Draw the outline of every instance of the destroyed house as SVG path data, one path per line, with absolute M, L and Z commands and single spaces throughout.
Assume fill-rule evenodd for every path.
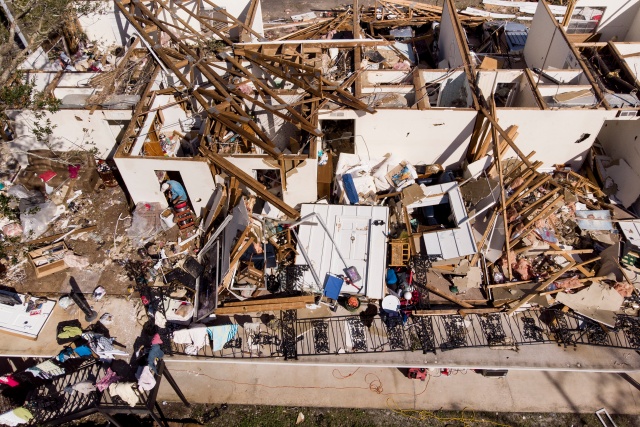
M 4 221 L 3 233 L 21 238 L 34 248 L 18 267 L 39 279 L 60 275 L 65 291 L 84 266 L 75 240 L 94 240 L 105 254 L 102 267 L 119 272 L 127 284 L 113 290 L 143 301 L 151 327 L 163 341 L 163 351 L 178 357 L 306 359 L 311 363 L 395 364 L 401 366 L 437 366 L 607 370 L 619 363 L 637 370 L 640 359 L 625 352 L 640 349 L 638 306 L 640 161 L 637 137 L 640 132 L 637 58 L 640 47 L 640 0 L 578 0 L 563 8 L 545 2 L 518 4 L 519 14 L 502 14 L 470 8 L 460 10 L 449 0 L 440 7 L 398 0 L 299 15 L 284 23 L 264 23 L 260 0 L 222 1 L 114 0 L 97 15 L 78 19 L 84 40 L 72 51 L 63 37 L 33 52 L 23 66 L 40 90 L 61 100 L 60 111 L 46 115 L 56 125 L 47 139 L 32 132 L 38 120 L 30 110 L 8 112 L 8 146 L 22 168 L 6 191 L 20 200 L 20 221 Z M 85 199 L 107 196 L 122 199 L 122 212 L 91 231 L 71 215 Z M 89 151 L 100 162 L 96 171 L 90 160 L 79 167 L 86 187 L 77 194 L 76 160 L 60 153 Z M 64 302 L 50 309 L 37 325 L 38 332 L 56 328 L 47 318 L 69 320 Z M 26 304 L 27 288 L 6 297 Z M 0 330 L 19 316 L 7 309 Z M 107 285 L 98 278 L 85 271 L 87 284 Z M 34 205 L 45 213 L 36 217 L 24 207 Z M 54 340 L 41 336 L 42 347 L 51 348 Z M 484 0 L 487 5 L 505 5 L 499 0 Z M 113 307 L 131 303 L 113 298 Z M 108 189 L 100 190 L 95 171 Z

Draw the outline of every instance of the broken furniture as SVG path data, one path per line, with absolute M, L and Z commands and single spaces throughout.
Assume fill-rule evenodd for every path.
M 392 239 L 389 244 L 391 253 L 390 258 L 389 267 L 399 267 L 407 265 L 410 258 L 410 245 L 408 239 Z

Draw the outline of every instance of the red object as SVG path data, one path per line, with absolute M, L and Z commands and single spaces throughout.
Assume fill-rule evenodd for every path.
M 174 207 L 175 210 L 179 210 L 187 207 L 187 203 L 185 202 L 181 202 L 177 204 Z
M 141 302 L 142 300 L 143 305 L 147 306 L 150 302 L 148 298 L 146 296 L 142 295 L 141 298 Z
M 153 337 L 151 343 L 153 345 L 158 344 L 162 344 L 163 342 L 158 333 L 156 333 Z
M 424 368 L 410 368 L 408 374 L 408 378 L 413 379 L 424 381 L 426 380 L 427 374 L 427 370 Z
M 444 376 L 448 376 L 450 375 L 450 371 L 449 368 L 445 368 L 441 369 L 441 374 Z
M 9 386 L 10 387 L 15 387 L 19 385 L 19 383 L 14 379 L 13 379 L 11 375 L 7 375 L 0 377 L 0 384 L 4 384 Z
M 78 178 L 78 174 L 81 167 L 81 165 L 69 165 L 68 168 L 69 173 L 69 177 L 72 179 L 76 179 Z
M 42 173 L 38 175 L 42 180 L 45 183 L 49 181 L 58 174 L 52 170 L 47 170 L 49 171 L 42 172 Z

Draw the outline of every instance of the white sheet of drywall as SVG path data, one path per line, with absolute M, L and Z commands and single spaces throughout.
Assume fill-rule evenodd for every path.
M 87 110 L 61 110 L 52 114 L 46 113 L 45 118 L 37 121 L 31 111 L 11 111 L 7 114 L 13 122 L 16 136 L 13 141 L 8 142 L 9 146 L 17 160 L 25 167 L 28 163 L 26 151 L 36 149 L 45 149 L 50 148 L 57 151 L 86 150 L 96 149 L 96 158 L 106 158 L 111 155 L 116 143 L 116 137 L 111 128 L 109 121 L 123 122 L 125 125 L 131 118 L 132 110 L 97 110 L 92 114 Z M 53 127 L 48 145 L 37 141 L 32 131 L 37 122 L 44 126 L 46 118 L 50 120 Z
M 466 153 L 477 114 L 474 110 L 463 109 L 457 110 L 433 109 L 427 110 L 400 109 L 396 110 L 379 110 L 375 115 L 352 111 L 321 112 L 319 120 L 355 119 L 355 140 L 356 154 L 373 158 L 380 158 L 390 152 L 415 164 L 424 164 L 439 163 L 446 167 L 455 168 Z
M 504 130 L 511 125 L 518 125 L 518 135 L 515 142 L 520 150 L 526 155 L 533 151 L 537 152 L 531 159 L 544 162 L 542 168 L 551 168 L 555 164 L 568 164 L 574 169 L 578 169 L 586 159 L 586 155 L 607 118 L 615 117 L 616 111 L 580 109 L 546 110 L 531 110 L 497 109 L 497 116 L 500 125 Z M 517 156 L 510 148 L 504 158 Z M 584 134 L 589 134 L 589 137 L 580 143 L 575 143 Z
M 635 119 L 633 120 L 606 120 L 597 138 L 604 148 L 607 155 L 615 159 L 624 159 L 633 170 L 637 172 L 640 171 L 640 120 Z M 636 202 L 632 207 L 635 212 L 640 212 L 640 203 Z M 636 179 L 636 177 L 630 177 L 630 179 Z
M 498 83 L 518 83 L 518 91 L 510 108 L 537 108 L 538 106 L 532 89 L 527 79 L 522 70 L 498 70 L 496 71 L 478 71 L 476 80 L 477 84 L 485 98 L 489 99 L 495 90 Z
M 161 170 L 179 172 L 189 199 L 197 216 L 201 215 L 202 211 L 206 206 L 215 188 L 215 183 L 208 164 L 205 159 L 167 158 L 114 157 L 119 172 L 134 203 L 145 202 L 159 202 L 164 208 L 168 205 L 165 196 L 160 190 L 160 186 L 155 171 Z
M 568 43 L 562 34 L 562 30 L 555 19 L 541 1 L 537 6 L 529 32 L 523 53 L 526 63 L 529 68 L 535 68 L 546 69 L 547 67 L 564 68 L 574 68 L 579 69 L 580 67 L 572 52 Z M 568 66 L 564 65 L 568 62 Z
M 283 201 L 293 207 L 302 203 L 308 203 L 317 201 L 317 158 L 302 161 L 296 168 L 287 173 L 287 190 L 283 192 Z M 238 155 L 231 157 L 229 156 L 225 158 L 246 173 L 255 177 L 255 170 L 274 170 L 280 168 L 274 160 L 266 157 L 251 157 Z
M 300 131 L 294 124 L 274 114 L 270 111 L 255 105 L 245 100 L 246 105 L 269 138 L 273 141 L 277 148 L 283 151 L 290 145 L 290 138 L 299 136 Z M 302 95 L 279 95 L 284 103 L 292 104 L 301 101 L 303 97 Z M 272 98 L 266 101 L 260 97 L 259 100 L 267 105 L 276 105 L 281 104 Z M 281 109 L 277 111 L 285 114 L 289 114 L 286 109 Z M 299 107 L 294 107 L 297 111 L 301 112 Z
M 605 7 L 604 13 L 597 28 L 597 32 L 601 34 L 599 42 L 606 42 L 617 36 L 618 40 L 625 40 L 628 33 L 632 28 L 632 25 L 637 14 L 640 9 L 640 0 L 577 0 L 575 8 L 586 7 Z
M 454 68 L 464 66 L 464 57 L 455 36 L 455 24 L 452 16 L 453 14 L 449 7 L 449 2 L 445 1 L 439 29 L 438 48 L 439 54 L 438 61 L 448 60 L 448 68 Z
M 362 79 L 363 87 L 374 86 L 381 84 L 391 84 L 395 85 L 404 83 L 405 84 L 411 84 L 413 80 L 410 72 L 405 71 L 387 70 L 371 70 L 369 71 L 364 71 Z
M 629 27 L 629 29 L 623 41 L 630 42 L 640 42 L 640 8 L 639 8 L 632 22 Z
M 628 56 L 622 59 L 628 66 L 634 75 L 637 80 L 640 80 L 640 42 L 633 43 L 614 43 L 615 46 L 622 56 Z
M 126 45 L 130 37 L 138 32 L 135 29 L 121 13 L 112 0 L 98 0 L 103 4 L 99 13 L 79 17 L 80 23 L 87 37 L 90 42 L 96 42 L 103 47 L 107 47 L 113 45 Z

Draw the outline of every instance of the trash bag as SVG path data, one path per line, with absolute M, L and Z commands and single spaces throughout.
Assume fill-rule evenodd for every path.
M 26 212 L 20 215 L 20 219 L 23 229 L 23 235 L 29 240 L 37 238 L 43 234 L 47 230 L 49 225 L 55 218 L 59 214 L 58 207 L 55 203 L 49 201 L 38 205 Z
M 151 203 L 139 202 L 134 211 L 131 225 L 127 231 L 127 235 L 130 239 L 134 247 L 142 247 L 161 231 L 162 231 L 162 222 L 160 218 L 160 213 L 164 210 L 159 203 Z

